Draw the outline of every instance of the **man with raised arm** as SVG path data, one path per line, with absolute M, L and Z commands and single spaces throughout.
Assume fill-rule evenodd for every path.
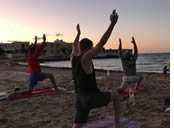
M 107 106 L 110 101 L 113 100 L 113 109 L 114 113 L 115 127 L 119 127 L 119 118 L 120 104 L 120 100 L 119 95 L 116 89 L 112 92 L 101 92 L 97 86 L 95 73 L 94 68 L 92 61 L 93 58 L 98 54 L 109 38 L 114 27 L 117 22 L 118 18 L 118 15 L 114 9 L 110 17 L 111 22 L 108 28 L 100 40 L 93 49 L 93 45 L 92 41 L 87 38 L 82 39 L 79 43 L 79 39 L 80 35 L 81 34 L 79 25 L 77 25 L 77 35 L 73 44 L 72 47 L 71 61 L 72 65 L 72 71 L 75 84 L 75 89 L 77 94 L 76 97 L 76 112 L 73 127 L 81 127 L 86 123 L 88 119 L 88 115 L 91 109 L 96 108 L 102 107 L 103 106 Z
M 44 48 L 46 44 L 46 37 L 44 33 L 43 37 L 43 41 L 39 48 L 36 51 L 37 37 L 36 35 L 35 39 L 35 43 L 29 47 L 29 53 L 27 57 L 27 64 L 28 62 L 30 76 L 29 77 L 29 92 L 31 93 L 34 87 L 37 83 L 39 81 L 49 78 L 51 81 L 56 91 L 58 91 L 57 86 L 56 88 L 56 83 L 53 75 L 51 74 L 41 72 L 40 64 L 39 59 L 39 57 Z
M 119 52 L 122 64 L 123 70 L 123 78 L 122 83 L 120 87 L 122 89 L 119 91 L 122 91 L 129 86 L 129 84 L 137 82 L 136 83 L 135 89 L 139 89 L 138 88 L 142 79 L 142 77 L 141 76 L 137 76 L 136 69 L 136 62 L 138 54 L 138 51 L 134 37 L 132 37 L 132 41 L 131 42 L 134 46 L 134 55 L 131 54 L 133 53 L 131 53 L 127 51 L 126 50 L 123 54 L 122 51 L 122 43 L 120 38 L 119 41 Z

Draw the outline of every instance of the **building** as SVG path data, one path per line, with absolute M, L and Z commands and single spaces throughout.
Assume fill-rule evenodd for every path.
M 1 43 L 0 46 L 4 51 L 5 53 L 5 57 L 9 58 L 13 58 L 22 57 L 26 56 L 26 52 L 27 52 L 29 46 L 29 42 L 14 42 L 10 43 Z
M 46 42 L 46 45 L 44 49 L 41 54 L 40 59 L 45 61 L 50 60 L 68 60 L 72 51 L 72 43 L 68 43 L 63 41 L 64 40 L 58 40 L 58 39 L 53 42 Z M 4 50 L 6 58 L 16 58 L 22 60 L 26 60 L 26 57 L 28 53 L 29 43 L 30 42 L 14 42 L 10 44 L 8 43 L 2 44 L 1 42 L 0 47 Z M 112 58 L 119 57 L 119 51 L 116 49 L 106 49 L 102 48 L 101 52 L 94 58 Z M 130 49 L 123 49 L 123 52 L 127 50 L 131 52 L 133 51 Z M 39 42 L 36 47 L 37 48 L 39 48 L 39 44 L 40 46 Z
M 106 49 L 102 48 L 101 52 L 95 57 L 98 58 L 112 58 L 119 57 L 119 50 L 115 49 Z M 132 52 L 132 49 L 122 49 L 123 52 L 127 51 Z
M 61 58 L 66 59 L 64 58 L 69 58 L 69 57 L 71 53 L 72 47 L 72 43 L 68 43 L 61 40 L 57 40 L 54 42 L 48 42 L 46 43 L 46 47 L 44 49 L 43 53 L 41 55 L 42 58 L 52 58 L 56 57 L 57 58 Z

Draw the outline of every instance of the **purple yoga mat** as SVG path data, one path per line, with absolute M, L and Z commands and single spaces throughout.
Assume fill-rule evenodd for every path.
M 83 127 L 84 128 L 114 128 L 114 119 L 112 117 L 108 117 L 101 120 L 98 120 L 94 122 L 90 123 Z M 123 127 L 126 128 L 140 128 L 140 122 L 136 121 L 131 121 L 126 118 L 121 117 L 120 120 L 121 125 L 125 126 Z

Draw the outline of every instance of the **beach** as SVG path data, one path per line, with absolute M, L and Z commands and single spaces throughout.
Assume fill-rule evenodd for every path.
M 75 99 L 76 93 L 59 92 L 61 93 L 40 94 L 27 98 L 15 100 L 10 100 L 0 101 L 0 128 L 61 128 L 71 128 L 72 126 L 75 114 Z M 147 90 L 139 93 L 135 95 L 135 105 L 130 107 L 127 106 L 127 100 L 121 100 L 120 115 L 122 117 L 128 118 L 130 120 L 135 120 L 140 122 L 142 128 L 170 128 L 170 112 L 163 112 L 167 108 L 164 103 L 165 98 L 170 95 L 170 80 L 169 76 L 165 79 L 163 79 L 163 75 L 159 73 L 140 73 L 143 77 L 143 79 L 140 88 L 147 88 Z M 6 60 L 0 60 L 0 91 L 14 90 L 15 87 L 18 87 L 26 89 L 28 88 L 28 79 L 29 75 L 28 70 L 28 66 L 15 64 L 8 64 Z M 102 91 L 111 91 L 115 88 L 119 88 L 121 84 L 122 80 L 122 71 L 111 71 L 107 76 L 107 71 L 101 70 L 97 70 L 96 72 L 98 88 Z M 69 88 L 69 82 L 71 81 L 72 77 L 71 69 L 61 68 L 41 67 L 42 72 L 51 73 L 53 74 L 56 80 L 58 87 Z M 94 109 L 90 112 L 88 122 L 93 122 L 97 120 L 104 119 L 105 117 L 112 116 L 112 102 L 108 106 L 100 108 Z M 53 86 L 49 80 L 45 80 L 40 82 L 39 82 L 35 88 L 35 90 L 52 88 Z

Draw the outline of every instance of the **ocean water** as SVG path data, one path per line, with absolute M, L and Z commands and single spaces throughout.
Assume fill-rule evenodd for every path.
M 151 72 L 162 73 L 163 71 L 163 67 L 168 64 L 168 59 L 170 59 L 170 53 L 154 53 L 150 54 L 139 54 L 136 62 L 137 72 Z M 110 59 L 94 59 L 93 61 L 95 69 L 100 69 L 116 71 L 122 71 L 122 66 L 120 58 L 112 58 Z M 40 65 L 42 65 L 52 67 L 66 67 L 71 68 L 71 64 L 70 61 L 58 61 L 56 62 L 45 62 Z

